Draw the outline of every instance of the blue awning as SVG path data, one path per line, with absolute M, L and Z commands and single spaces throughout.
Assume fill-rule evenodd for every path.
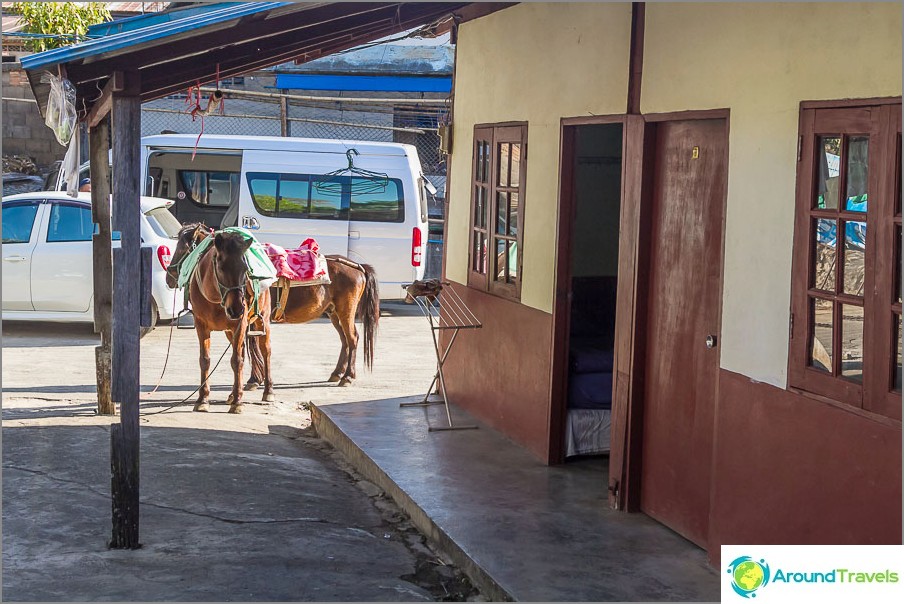
M 283 89 L 293 89 L 339 91 L 381 91 L 404 92 L 432 92 L 447 93 L 451 91 L 452 81 L 451 77 L 389 76 L 342 75 L 297 74 L 278 74 L 276 78 L 276 88 Z

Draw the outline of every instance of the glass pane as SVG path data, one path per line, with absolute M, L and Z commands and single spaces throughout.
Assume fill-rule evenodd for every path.
M 839 172 L 841 149 L 841 137 L 819 137 L 817 146 L 818 154 L 817 160 L 819 164 L 819 175 L 817 192 L 816 207 L 823 209 L 837 209 L 839 196 Z
M 10 205 L 4 204 L 2 210 L 2 244 L 21 243 L 28 243 L 30 239 L 38 207 L 38 204 L 28 204 Z
M 356 177 L 351 179 L 350 204 L 350 221 L 360 221 L 398 223 L 405 221 L 401 179 L 391 179 Z
M 287 215 L 306 216 L 308 211 L 308 202 L 310 191 L 310 183 L 306 178 L 303 180 L 293 179 L 284 174 L 280 181 L 279 194 L 279 202 L 278 211 L 280 215 Z
M 506 240 L 496 240 L 496 250 L 494 264 L 494 279 L 500 281 L 505 281 L 506 273 Z
M 511 144 L 511 170 L 510 183 L 512 187 L 518 187 L 520 184 L 520 168 L 521 144 Z
M 485 140 L 482 144 L 482 162 L 483 166 L 482 171 L 482 182 L 489 182 L 490 180 L 489 167 L 490 169 L 490 143 Z
M 311 182 L 311 197 L 308 218 L 338 220 L 344 219 L 342 203 L 343 191 L 348 191 L 348 179 L 344 177 L 319 179 L 315 177 Z
M 845 293 L 859 296 L 863 295 L 865 267 L 864 262 L 864 257 L 866 242 L 866 222 L 842 222 L 845 226 L 845 250 L 843 279 Z
M 474 248 L 472 251 L 472 270 L 473 270 L 481 274 L 486 274 L 486 236 L 484 233 L 476 232 L 474 234 Z
M 484 213 L 483 198 L 483 187 L 475 185 L 474 200 L 474 207 L 473 226 L 476 227 L 483 228 L 482 219 Z
M 91 241 L 94 230 L 90 208 L 54 203 L 51 211 L 46 242 L 66 242 Z
M 483 169 L 483 153 L 484 149 L 483 142 L 478 140 L 475 147 L 476 167 L 476 171 L 475 178 L 477 182 L 484 182 Z
M 498 165 L 497 169 L 498 173 L 498 186 L 509 186 L 509 172 L 510 150 L 510 145 L 506 143 L 498 144 Z
M 267 215 L 274 215 L 276 211 L 276 194 L 278 179 L 278 174 L 262 173 L 248 173 L 248 179 L 249 187 L 254 204 L 261 213 Z
M 834 292 L 836 283 L 835 275 L 836 269 L 836 221 L 827 219 L 815 219 L 815 256 L 814 281 L 811 285 L 816 289 Z
M 510 195 L 508 231 L 508 235 L 513 236 L 517 236 L 518 222 L 519 202 L 518 193 L 510 193 Z
M 507 281 L 510 283 L 514 283 L 517 277 L 517 269 L 518 265 L 517 258 L 517 241 L 508 241 L 508 256 L 507 260 L 508 262 L 509 272 Z
M 832 364 L 833 306 L 832 301 L 823 299 L 811 299 L 811 319 L 810 323 L 812 336 L 810 344 L 810 355 L 809 362 L 810 366 L 828 373 L 832 373 Z
M 208 193 L 207 203 L 212 206 L 224 207 L 228 207 L 232 199 L 234 188 L 238 181 L 238 174 L 227 172 L 211 172 L 207 173 Z M 236 196 L 239 192 L 235 190 Z
M 507 211 L 508 203 L 507 194 L 502 192 L 497 192 L 496 209 L 497 209 L 496 218 L 496 225 L 495 229 L 497 234 L 503 235 L 506 233 L 507 221 Z
M 868 170 L 868 148 L 869 138 L 864 136 L 855 136 L 848 139 L 847 158 L 847 177 L 845 209 L 849 211 L 867 212 L 867 199 L 869 175 Z
M 842 305 L 842 328 L 841 375 L 845 378 L 862 384 L 863 378 L 863 307 L 848 305 Z
M 896 362 L 894 374 L 894 389 L 900 391 L 902 390 L 902 315 L 897 315 L 895 323 L 896 327 L 896 334 L 895 339 L 897 351 L 896 356 Z

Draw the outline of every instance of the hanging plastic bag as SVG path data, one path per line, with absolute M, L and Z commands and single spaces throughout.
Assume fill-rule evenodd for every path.
M 60 168 L 66 183 L 66 194 L 72 197 L 78 197 L 79 185 L 79 172 L 80 142 L 81 137 L 77 134 L 71 137 L 69 147 Z
M 45 117 L 45 124 L 50 127 L 59 143 L 64 146 L 69 143 L 76 129 L 77 117 L 75 104 L 76 98 L 76 92 L 74 87 L 68 79 L 61 79 L 49 73 L 45 73 L 40 80 L 49 84 L 51 89 L 48 99 Z

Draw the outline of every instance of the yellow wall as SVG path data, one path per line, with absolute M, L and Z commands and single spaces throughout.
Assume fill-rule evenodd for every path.
M 693 109 L 730 108 L 729 177 L 726 220 L 721 358 L 722 367 L 784 388 L 787 378 L 788 333 L 799 101 L 890 96 L 901 96 L 902 27 L 900 3 L 864 4 L 855 2 L 814 4 L 713 3 L 709 4 L 647 3 L 641 112 L 650 113 Z
M 450 280 L 467 283 L 471 156 L 474 124 L 510 121 L 528 121 L 528 153 L 525 210 L 522 304 L 551 313 L 553 301 L 558 193 L 560 117 L 623 114 L 626 106 L 631 13 L 630 4 L 587 4 L 530 3 L 518 5 L 462 25 L 459 30 L 455 88 L 454 137 L 446 247 L 447 260 L 446 273 Z

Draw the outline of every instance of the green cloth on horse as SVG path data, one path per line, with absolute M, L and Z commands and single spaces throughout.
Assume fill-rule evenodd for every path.
M 228 227 L 201 241 L 181 262 L 179 268 L 178 286 L 182 288 L 186 287 L 190 281 L 201 257 L 213 243 L 215 235 L 219 233 L 231 233 L 240 235 L 246 240 L 251 240 L 252 244 L 244 254 L 255 295 L 255 305 L 259 297 L 261 281 L 268 280 L 276 280 L 277 276 L 276 270 L 269 258 L 264 248 L 251 233 L 239 227 Z M 189 292 L 186 288 L 186 297 Z

